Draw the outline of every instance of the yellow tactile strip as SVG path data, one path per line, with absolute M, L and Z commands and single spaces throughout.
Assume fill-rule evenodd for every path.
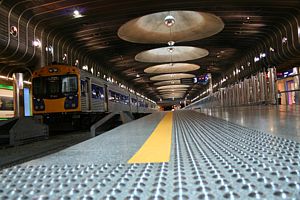
M 172 127 L 173 121 L 172 123 L 173 114 L 172 112 L 168 112 L 160 122 L 150 136 L 143 145 L 136 153 L 128 162 L 129 163 L 152 163 L 169 162 L 170 158 L 171 147 L 172 135 Z

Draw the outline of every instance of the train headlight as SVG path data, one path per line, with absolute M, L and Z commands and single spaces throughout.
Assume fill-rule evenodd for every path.
M 39 111 L 45 110 L 45 106 L 44 101 L 43 99 L 35 99 L 34 97 L 33 102 L 34 110 Z
M 74 109 L 78 107 L 78 99 L 77 95 L 73 96 L 75 95 L 69 95 L 71 96 L 67 96 L 64 103 L 64 108 L 67 109 Z

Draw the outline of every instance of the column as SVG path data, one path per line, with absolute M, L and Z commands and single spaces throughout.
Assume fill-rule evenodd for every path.
M 254 104 L 252 103 L 256 103 L 257 99 L 256 96 L 257 98 L 257 89 L 256 80 L 256 76 L 254 75 L 250 78 L 252 79 L 251 84 L 252 82 L 251 86 L 252 84 L 252 95 L 253 99 L 252 97 L 252 102 L 250 103 Z
M 223 107 L 224 107 L 224 89 L 222 88 L 220 88 L 220 106 Z
M 296 105 L 300 105 L 300 80 L 299 68 L 298 67 L 294 67 L 293 69 L 293 73 L 297 76 L 294 76 L 294 82 L 295 98 L 295 103 Z
M 269 103 L 272 104 L 276 104 L 277 96 L 277 94 L 278 90 L 277 92 L 276 77 L 276 68 L 274 67 L 272 68 L 268 68 L 269 80 L 270 91 L 269 92 Z
M 212 77 L 211 73 L 206 74 L 208 75 L 209 87 L 209 95 L 212 95 L 213 94 L 213 90 Z
M 21 118 L 24 117 L 24 100 L 23 83 L 23 74 L 21 73 L 14 73 L 13 76 L 14 100 L 14 113 L 15 117 Z
M 259 81 L 260 85 L 259 83 L 260 90 L 260 94 L 259 92 L 260 96 L 260 100 L 261 102 L 265 102 L 266 101 L 265 94 L 265 81 L 266 83 L 265 78 L 265 72 L 260 72 L 259 75 Z

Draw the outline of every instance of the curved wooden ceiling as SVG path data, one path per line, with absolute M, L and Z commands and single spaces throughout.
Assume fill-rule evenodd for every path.
M 244 77 L 261 69 L 262 65 L 283 67 L 300 64 L 299 46 L 300 28 L 295 30 L 300 17 L 300 5 L 299 0 L 292 1 L 272 0 L 250 0 L 237 1 L 233 0 L 207 0 L 203 1 L 195 0 L 182 1 L 178 0 L 169 1 L 151 0 L 140 1 L 136 0 L 80 0 L 31 0 L 1 0 L 1 8 L 11 12 L 15 18 L 22 17 L 37 27 L 42 28 L 45 33 L 54 33 L 61 35 L 86 56 L 100 63 L 113 74 L 143 92 L 154 100 L 160 99 L 159 93 L 150 78 L 153 74 L 144 73 L 144 69 L 154 64 L 148 63 L 142 63 L 134 60 L 135 55 L 140 52 L 149 49 L 163 47 L 158 44 L 137 44 L 124 41 L 117 36 L 117 32 L 120 26 L 130 20 L 150 13 L 173 10 L 189 10 L 213 13 L 221 18 L 225 25 L 223 31 L 211 37 L 191 42 L 183 42 L 179 44 L 207 49 L 210 53 L 207 57 L 189 62 L 202 66 L 200 70 L 192 73 L 197 76 L 210 71 L 216 81 L 239 64 L 248 61 L 254 66 L 240 75 Z M 22 65 L 22 61 L 17 53 L 9 56 L 13 50 L 13 45 L 11 50 L 0 54 L 0 67 L 7 67 L 16 60 Z M 270 47 L 275 48 L 274 54 L 263 63 L 259 65 L 253 62 L 253 56 L 259 54 L 259 51 L 267 51 Z M 75 9 L 79 9 L 83 17 L 74 19 L 71 15 Z M 199 94 L 200 86 L 195 86 L 193 90 L 189 91 L 191 97 L 195 94 Z M 287 37 L 287 49 L 285 50 L 280 41 L 283 37 Z M 32 62 L 25 63 L 33 68 L 38 61 L 31 58 Z M 4 28 L 8 18 L 2 17 L 0 21 Z M 1 48 L 5 46 L 6 41 L 0 39 Z M 2 72 L 8 71 L 0 68 Z M 137 73 L 141 77 L 136 77 Z M 31 55 L 23 55 L 27 57 Z

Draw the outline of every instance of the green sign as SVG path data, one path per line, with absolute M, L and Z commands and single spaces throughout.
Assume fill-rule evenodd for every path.
M 2 89 L 13 90 L 13 86 L 3 85 L 5 84 L 0 84 L 0 89 Z

